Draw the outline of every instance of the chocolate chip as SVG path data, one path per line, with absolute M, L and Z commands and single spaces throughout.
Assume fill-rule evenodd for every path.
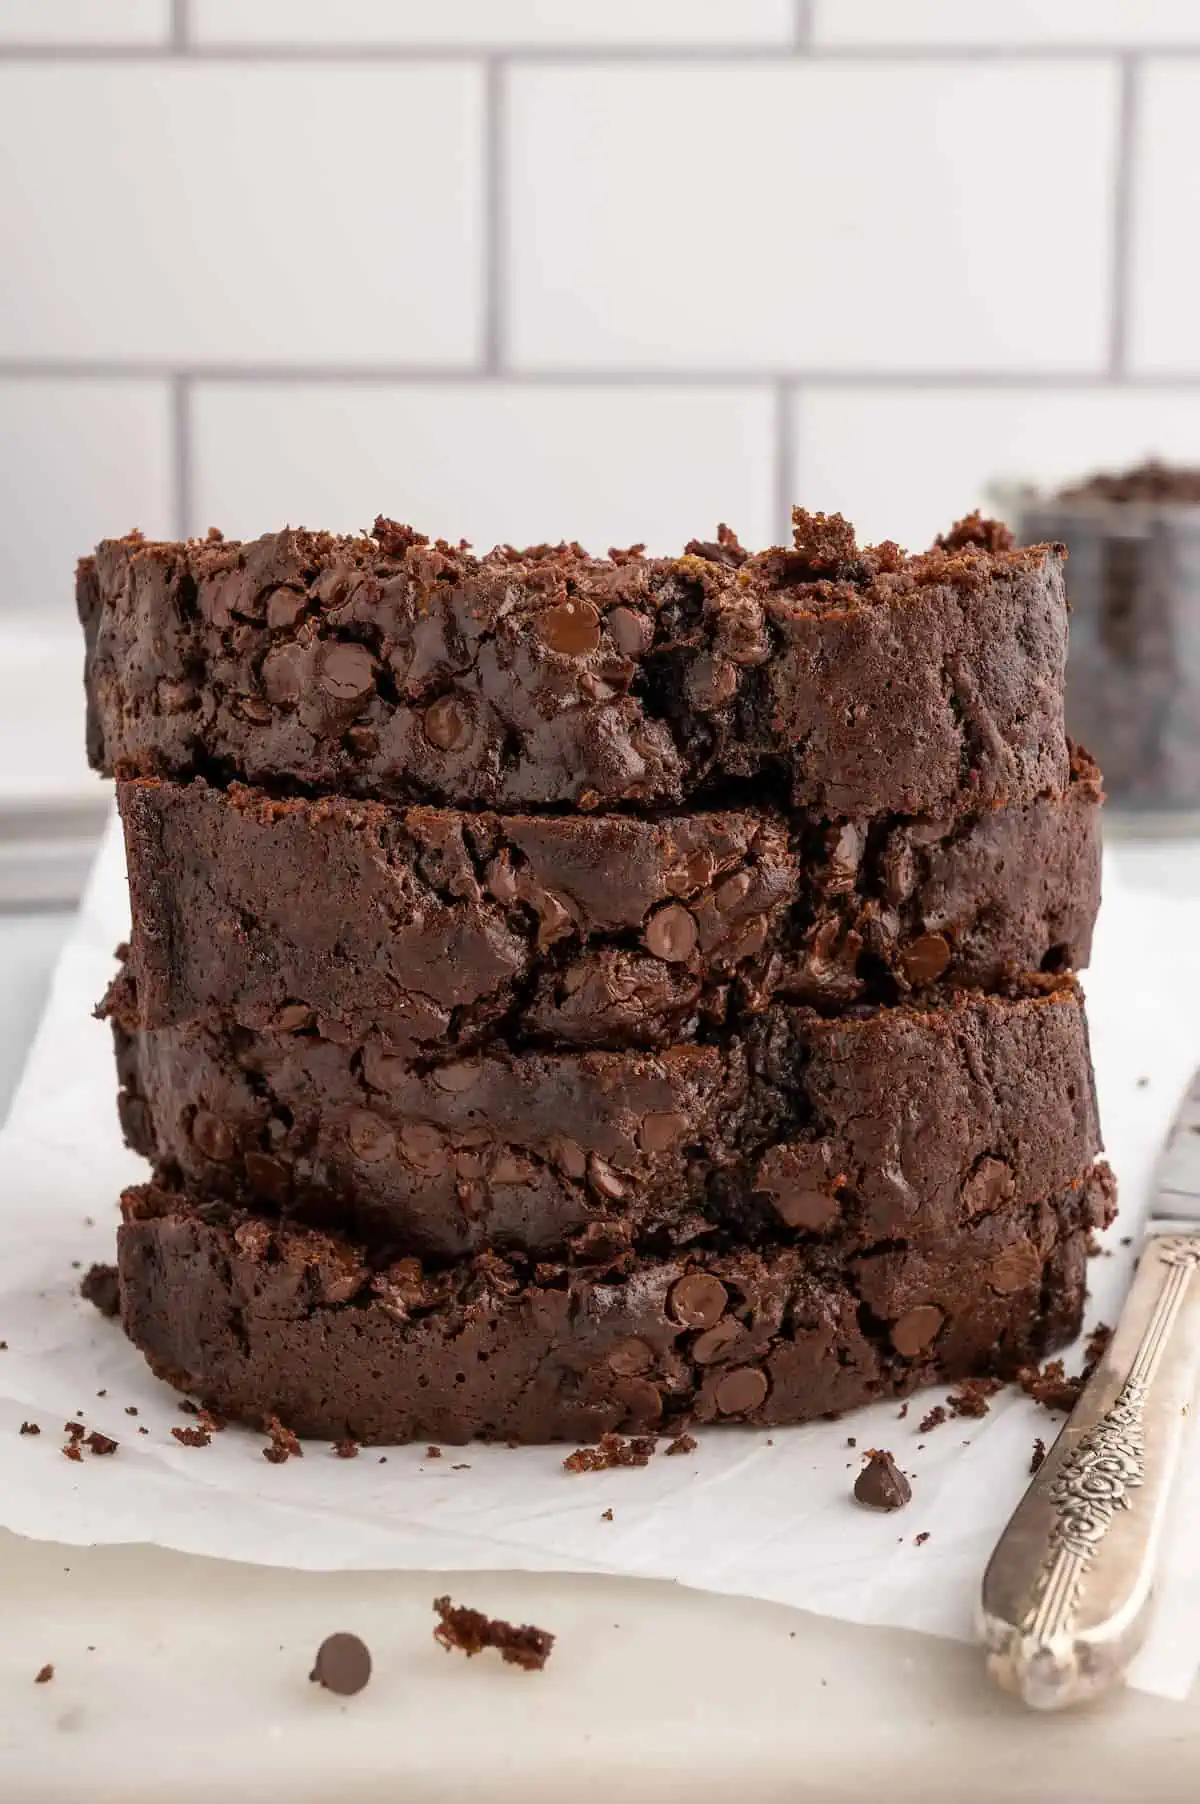
M 649 1369 L 654 1359 L 653 1351 L 647 1343 L 637 1338 L 630 1338 L 618 1344 L 606 1355 L 606 1363 L 614 1373 L 624 1376 L 640 1375 Z
M 624 606 L 618 606 L 610 611 L 606 617 L 608 627 L 618 650 L 624 657 L 637 658 L 647 649 L 653 636 L 651 624 L 646 617 Z
M 305 674 L 309 658 L 308 649 L 296 643 L 288 643 L 273 648 L 265 658 L 260 672 L 263 688 L 270 701 L 276 705 L 293 705 L 300 699 L 304 689 Z
M 920 1305 L 909 1310 L 893 1323 L 891 1329 L 891 1339 L 896 1351 L 906 1358 L 915 1358 L 934 1341 L 945 1320 L 943 1312 L 933 1305 Z
M 737 692 L 739 684 L 738 672 L 732 663 L 704 655 L 698 658 L 688 671 L 686 681 L 688 698 L 700 712 L 712 711 L 726 704 Z
M 581 1146 L 575 1141 L 567 1137 L 560 1137 L 552 1143 L 551 1156 L 567 1176 L 576 1180 L 582 1179 L 587 1171 L 587 1156 Z
M 595 607 L 589 602 L 566 601 L 543 611 L 536 617 L 536 626 L 543 643 L 550 650 L 567 657 L 587 657 L 597 649 L 600 639 L 599 615 Z
M 388 1157 L 394 1152 L 395 1142 L 393 1132 L 381 1118 L 368 1110 L 356 1110 L 350 1116 L 347 1123 L 347 1138 L 354 1155 L 365 1163 L 376 1163 Z
M 743 903 L 752 886 L 752 881 L 748 872 L 740 871 L 729 877 L 716 888 L 713 899 L 718 910 L 727 914 L 735 912 Z
M 375 686 L 374 661 L 369 651 L 363 645 L 335 643 L 324 648 L 318 668 L 317 681 L 326 694 L 339 703 L 358 703 L 372 692 Z
M 678 904 L 670 904 L 660 910 L 652 917 L 645 930 L 644 939 L 650 953 L 666 962 L 682 962 L 687 960 L 697 944 L 698 930 L 695 919 L 687 909 Z
M 691 1347 L 691 1356 L 694 1362 L 701 1365 L 716 1363 L 742 1339 L 743 1331 L 739 1323 L 734 1318 L 727 1318 L 697 1336 Z
M 472 1062 L 461 1061 L 434 1068 L 431 1073 L 434 1084 L 443 1091 L 450 1093 L 461 1093 L 473 1087 L 479 1081 L 480 1067 Z
M 191 1132 L 193 1142 L 204 1156 L 215 1162 L 228 1163 L 232 1160 L 235 1150 L 235 1141 L 230 1129 L 219 1117 L 207 1110 L 199 1109 L 194 1117 Z
M 449 1159 L 447 1149 L 437 1129 L 429 1125 L 420 1123 L 408 1123 L 401 1127 L 399 1136 L 402 1152 L 409 1162 L 421 1170 L 431 1174 L 438 1174 L 446 1169 Z
M 255 1195 L 279 1206 L 290 1198 L 292 1173 L 283 1161 L 250 1148 L 244 1156 L 244 1170 L 247 1183 Z
M 675 1112 L 648 1113 L 641 1121 L 638 1132 L 639 1143 L 644 1151 L 652 1153 L 664 1151 L 676 1143 L 686 1129 L 686 1118 Z
M 922 935 L 910 944 L 902 954 L 901 963 L 904 975 L 910 984 L 919 987 L 933 983 L 944 973 L 950 962 L 952 950 L 949 943 L 940 933 Z
M 760 1368 L 747 1366 L 732 1369 L 723 1375 L 716 1386 L 715 1401 L 719 1411 L 726 1415 L 746 1413 L 758 1407 L 765 1399 L 768 1393 L 768 1380 Z
M 828 1227 L 838 1214 L 838 1202 L 831 1189 L 820 1188 L 820 1181 L 824 1176 L 823 1148 L 819 1145 L 798 1144 L 775 1146 L 761 1160 L 754 1187 L 769 1196 L 776 1211 L 786 1225 L 796 1230 L 819 1231 Z
M 471 716 L 463 701 L 453 694 L 442 697 L 430 704 L 424 712 L 422 727 L 426 740 L 439 751 L 452 752 L 464 749 L 470 741 L 472 734 Z
M 299 591 L 284 586 L 271 591 L 267 601 L 266 616 L 268 627 L 277 630 L 292 627 L 305 611 L 307 603 L 305 595 Z
M 364 1642 L 356 1635 L 342 1632 L 327 1637 L 319 1647 L 310 1680 L 339 1695 L 348 1696 L 356 1694 L 366 1686 L 371 1676 L 372 1666 L 370 1651 Z
M 411 1068 L 405 1060 L 393 1054 L 384 1053 L 376 1044 L 368 1043 L 363 1050 L 362 1068 L 365 1081 L 373 1089 L 380 1092 L 389 1092 L 399 1088 L 408 1078 Z
M 903 1507 L 912 1500 L 911 1484 L 897 1466 L 890 1452 L 874 1451 L 855 1481 L 853 1492 L 855 1500 L 867 1508 L 883 1511 L 893 1511 Z
M 985 1156 L 979 1160 L 974 1169 L 962 1185 L 961 1196 L 964 1208 L 972 1214 L 989 1211 L 1010 1198 L 1014 1192 L 1014 1182 L 1011 1168 L 1001 1160 Z
M 1043 1262 L 1032 1243 L 1024 1241 L 1004 1249 L 988 1267 L 987 1282 L 992 1289 L 1002 1295 L 1011 1295 L 1040 1282 Z
M 491 862 L 487 868 L 485 879 L 488 890 L 497 901 L 507 906 L 517 899 L 518 891 L 518 881 L 512 866 L 510 856 L 506 851 L 502 851 Z
M 311 1025 L 313 1018 L 313 1011 L 307 1006 L 301 1003 L 294 1002 L 285 1004 L 279 1009 L 272 1024 L 275 1031 L 291 1033 L 300 1031 Z
M 668 1308 L 675 1321 L 687 1328 L 710 1328 L 720 1319 L 728 1300 L 728 1294 L 723 1284 L 713 1276 L 703 1273 L 693 1273 L 684 1276 L 675 1283 L 669 1295 Z
M 623 1199 L 626 1194 L 626 1187 L 609 1164 L 597 1155 L 592 1155 L 588 1161 L 587 1176 L 589 1186 L 599 1195 L 607 1200 L 616 1201 Z
M 828 889 L 835 894 L 846 894 L 853 890 L 863 849 L 864 839 L 862 830 L 851 822 L 830 830 L 827 840 L 829 871 Z

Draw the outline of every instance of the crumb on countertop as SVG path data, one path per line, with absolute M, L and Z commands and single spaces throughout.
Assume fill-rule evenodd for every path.
M 597 1445 L 578 1448 L 561 1462 L 566 1472 L 575 1473 L 609 1470 L 618 1467 L 635 1467 L 647 1465 L 655 1450 L 655 1439 L 651 1436 L 636 1436 L 629 1439 L 615 1433 L 605 1433 Z
M 433 1631 L 436 1640 L 447 1650 L 459 1649 L 470 1657 L 490 1647 L 498 1651 L 504 1661 L 530 1671 L 543 1669 L 553 1647 L 555 1637 L 552 1633 L 530 1625 L 515 1626 L 503 1620 L 490 1618 L 481 1612 L 454 1604 L 447 1595 L 434 1600 L 433 1607 L 440 1621 Z

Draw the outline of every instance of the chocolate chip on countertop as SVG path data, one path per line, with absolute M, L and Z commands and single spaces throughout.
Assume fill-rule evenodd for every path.
M 892 1511 L 903 1507 L 911 1501 L 912 1491 L 908 1480 L 897 1466 L 890 1452 L 882 1450 L 871 1451 L 869 1459 L 856 1480 L 853 1493 L 855 1500 L 865 1507 L 882 1511 Z
M 340 1632 L 327 1637 L 319 1647 L 310 1680 L 339 1695 L 350 1696 L 362 1690 L 370 1679 L 372 1668 L 371 1654 L 365 1643 L 353 1633 Z

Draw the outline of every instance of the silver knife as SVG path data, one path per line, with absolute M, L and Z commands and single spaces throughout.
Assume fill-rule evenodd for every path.
M 1147 1628 L 1155 1571 L 1167 1507 L 1188 1423 L 1200 1354 L 1200 1080 L 1197 1071 L 1186 1093 L 1159 1163 L 1140 1262 L 1114 1335 L 1069 1420 L 1000 1538 L 983 1579 L 979 1629 L 992 1676 L 1034 1709 L 1052 1711 L 1094 1697 L 1122 1680 Z

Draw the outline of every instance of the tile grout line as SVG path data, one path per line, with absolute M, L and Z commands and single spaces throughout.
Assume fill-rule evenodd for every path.
M 176 55 L 185 55 L 189 52 L 191 40 L 189 12 L 189 0 L 170 0 L 169 42 L 170 51 Z
M 816 0 L 793 0 L 794 9 L 793 24 L 793 46 L 796 50 L 807 52 L 812 49 L 814 39 Z
M 791 540 L 791 509 L 797 498 L 795 494 L 795 447 L 790 402 L 792 397 L 786 382 L 776 382 L 773 391 L 773 510 L 780 544 L 787 545 Z
M 230 44 L 185 42 L 180 46 L 173 37 L 166 43 L 93 44 L 7 43 L 0 45 L 0 63 L 152 62 L 168 59 L 183 49 L 192 61 L 252 65 L 302 63 L 362 65 L 496 62 L 582 66 L 645 64 L 777 66 L 795 54 L 798 42 L 751 44 L 541 45 L 481 44 L 313 43 Z M 805 40 L 803 47 L 811 61 L 834 65 L 983 63 L 1020 65 L 1032 62 L 1108 63 L 1130 56 L 1128 45 L 1108 43 L 1080 44 L 817 44 Z M 1200 61 L 1200 42 L 1154 45 L 1140 54 L 1162 61 Z M 178 13 L 186 23 L 188 0 L 171 0 Z
M 1108 367 L 1111 376 L 1120 378 L 1127 370 L 1132 254 L 1133 185 L 1140 112 L 1141 64 L 1138 55 L 1129 55 L 1121 59 L 1117 139 L 1112 212 L 1111 275 Z
M 193 530 L 193 492 L 192 395 L 191 378 L 177 374 L 171 378 L 170 397 L 170 437 L 173 533 L 177 539 L 187 539 Z
M 484 371 L 494 378 L 502 369 L 505 347 L 508 218 L 505 193 L 507 117 L 507 94 L 506 73 L 500 59 L 490 58 L 484 66 L 484 99 L 481 150 L 483 162 L 481 195 L 483 243 L 483 308 L 481 344 Z
M 248 384 L 268 386 L 313 384 L 442 386 L 589 387 L 661 388 L 667 390 L 740 388 L 760 391 L 781 384 L 832 390 L 960 389 L 1061 391 L 1200 389 L 1200 367 L 1180 370 L 1068 370 L 874 369 L 859 371 L 796 367 L 699 368 L 559 367 L 486 370 L 471 362 L 453 366 L 435 365 L 179 363 L 33 357 L 0 359 L 0 382 L 30 380 L 57 381 L 76 380 Z

